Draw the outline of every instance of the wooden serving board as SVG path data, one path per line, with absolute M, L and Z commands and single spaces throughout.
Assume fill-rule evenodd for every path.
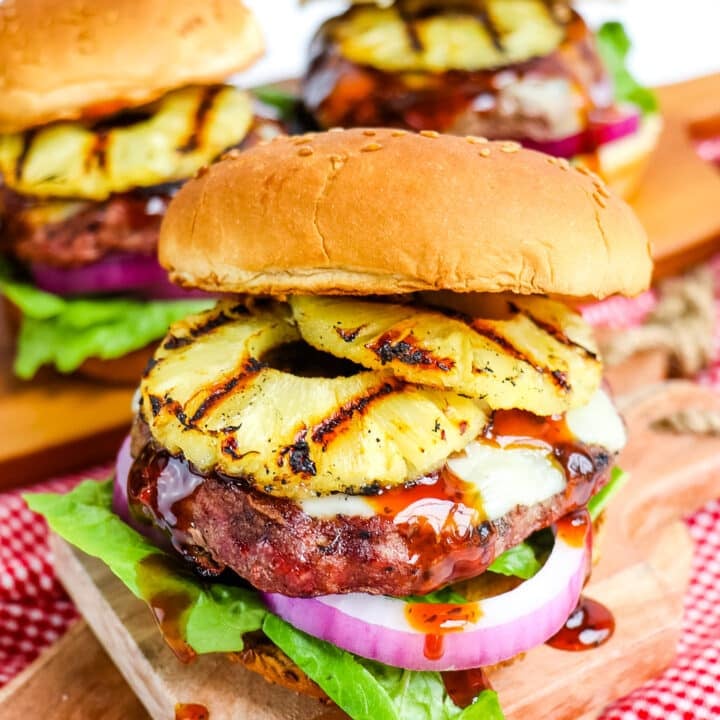
M 621 400 L 632 438 L 620 463 L 633 474 L 631 482 L 611 506 L 602 535 L 601 558 L 586 593 L 613 609 L 617 625 L 614 637 L 601 648 L 582 653 L 569 653 L 542 646 L 528 653 L 524 660 L 492 673 L 491 682 L 498 691 L 509 720 L 523 720 L 593 718 L 606 703 L 630 691 L 671 663 L 681 625 L 683 600 L 691 563 L 691 540 L 679 518 L 720 493 L 720 438 L 676 436 L 653 430 L 653 421 L 679 408 L 720 408 L 720 396 L 686 382 L 660 384 Z M 48 720 L 98 716 L 68 714 L 52 695 L 62 687 L 70 689 L 80 699 L 89 677 L 77 671 L 76 642 L 80 635 L 108 689 L 102 688 L 109 706 L 127 708 L 127 719 L 170 720 L 176 703 L 200 703 L 209 709 L 211 720 L 250 718 L 254 720 L 341 720 L 343 713 L 271 685 L 221 656 L 206 656 L 187 666 L 180 664 L 161 639 L 147 608 L 130 594 L 101 563 L 52 538 L 58 574 L 106 650 L 147 710 L 130 707 L 130 692 L 108 668 L 108 663 L 82 624 L 68 641 L 68 650 L 55 650 L 38 680 L 36 669 L 17 681 L 18 688 L 0 706 L 2 718 L 21 720 L 23 704 L 36 692 L 47 701 Z M 81 702 L 100 702 L 94 695 Z
M 33 382 L 19 381 L 12 373 L 14 341 L 6 318 L 0 306 L 0 427 L 2 431 L 0 442 L 0 491 L 45 479 L 57 474 L 79 470 L 110 459 L 116 452 L 131 420 L 131 401 L 134 387 L 106 385 L 77 377 L 63 377 L 52 372 L 43 373 Z
M 720 136 L 720 74 L 715 74 L 657 89 L 663 116 L 664 126 L 660 141 L 638 191 L 630 201 L 653 242 L 657 277 L 674 274 L 720 250 L 720 169 L 700 158 L 695 149 L 694 140 L 711 133 Z

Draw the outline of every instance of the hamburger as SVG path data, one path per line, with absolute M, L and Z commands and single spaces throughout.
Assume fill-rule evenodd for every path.
M 627 196 L 635 187 L 658 138 L 660 123 L 654 96 L 636 83 L 624 65 L 630 42 L 621 25 L 610 22 L 595 37 L 580 16 L 563 0 L 449 0 L 397 0 L 383 3 L 361 2 L 321 26 L 311 46 L 309 67 L 303 85 L 303 100 L 321 127 L 389 126 L 522 141 L 522 145 L 581 163 L 600 174 L 617 191 Z
M 602 366 L 590 329 L 568 304 L 577 298 L 638 293 L 649 285 L 651 262 L 647 238 L 631 211 L 592 173 L 512 143 L 389 129 L 357 129 L 277 139 L 223 159 L 186 184 L 171 202 L 161 228 L 159 260 L 180 285 L 225 294 L 215 307 L 173 324 L 142 375 L 133 430 L 118 457 L 114 481 L 81 485 L 69 495 L 31 495 L 28 500 L 64 538 L 102 559 L 154 611 L 166 638 L 181 658 L 222 651 L 275 682 L 336 702 L 351 718 L 409 718 L 497 718 L 503 716 L 480 669 L 503 663 L 552 638 L 573 612 L 590 569 L 592 526 L 623 479 L 614 462 L 625 441 L 625 428 L 602 381 Z
M 20 329 L 15 370 L 20 377 L 30 378 L 42 364 L 51 364 L 65 373 L 80 368 L 112 378 L 136 378 L 148 356 L 141 349 L 163 336 L 170 322 L 208 305 L 208 300 L 170 285 L 155 256 L 161 217 L 180 183 L 229 148 L 248 145 L 274 128 L 271 122 L 255 116 L 251 96 L 223 81 L 258 58 L 264 43 L 253 15 L 239 0 L 174 2 L 130 0 L 63 3 L 50 0 L 8 0 L 0 5 L 0 249 L 6 258 L 0 266 L 0 289 L 13 305 Z

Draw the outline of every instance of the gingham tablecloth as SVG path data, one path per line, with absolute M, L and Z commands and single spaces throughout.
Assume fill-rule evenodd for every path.
M 601 720 L 720 720 L 720 500 L 715 500 L 685 520 L 696 544 L 691 582 L 686 596 L 683 630 L 674 664 L 660 676 L 608 707 L 601 716 Z M 0 494 L 0 687 L 36 658 L 41 651 L 57 640 L 77 617 L 76 611 L 54 574 L 44 522 L 29 511 L 17 492 Z M 633 300 L 614 298 L 586 309 L 585 314 L 593 324 L 627 328 L 641 321 L 658 300 L 651 291 Z M 718 315 L 716 342 L 718 351 L 716 361 L 699 376 L 698 381 L 720 389 L 720 259 L 720 255 L 711 262 L 717 279 Z M 66 491 L 84 477 L 108 477 L 111 467 L 93 469 L 79 475 L 50 480 L 32 490 Z

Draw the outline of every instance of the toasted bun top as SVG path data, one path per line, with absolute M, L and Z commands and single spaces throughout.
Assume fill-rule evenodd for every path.
M 567 162 L 522 148 L 516 143 L 382 129 L 354 129 L 279 139 L 241 153 L 233 152 L 183 187 L 170 205 L 160 232 L 160 261 L 178 283 L 211 291 L 274 294 L 296 293 L 385 294 L 423 290 L 536 293 L 602 297 L 614 293 L 636 294 L 648 286 L 652 266 L 647 236 L 630 209 L 592 173 L 573 169 Z
M 178 86 L 219 82 L 246 66 L 262 52 L 264 42 L 253 14 L 238 0 L 88 0 L 5 0 L 0 6 L 0 132 L 12 132 L 59 119 L 72 119 L 88 113 L 107 111 L 144 104 Z

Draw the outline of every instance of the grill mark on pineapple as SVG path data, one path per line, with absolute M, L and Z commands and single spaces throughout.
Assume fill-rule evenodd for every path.
M 181 153 L 189 153 L 198 149 L 200 145 L 201 136 L 203 132 L 216 98 L 223 89 L 222 85 L 208 86 L 203 89 L 202 95 L 196 109 L 189 135 L 184 143 L 176 149 Z
M 94 158 L 98 167 L 105 170 L 107 163 L 107 153 L 110 137 L 109 131 L 100 131 L 93 136 L 93 140 L 85 159 L 85 167 L 86 171 L 91 170 Z
M 295 474 L 308 476 L 314 476 L 318 473 L 314 462 L 310 457 L 310 449 L 306 439 L 307 435 L 307 428 L 304 428 L 297 433 L 294 443 L 283 448 L 278 459 L 278 466 L 283 467 L 285 455 L 287 456 L 290 467 Z
M 553 370 L 549 367 L 533 362 L 530 357 L 494 328 L 489 326 L 485 321 L 478 318 L 467 321 L 468 326 L 476 332 L 500 347 L 504 353 L 528 365 L 533 368 L 539 373 L 549 377 L 551 381 L 563 392 L 568 392 L 572 389 L 567 379 L 566 373 L 558 370 Z M 474 368 L 474 372 L 480 372 Z
M 26 162 L 38 131 L 37 129 L 33 129 L 26 131 L 23 135 L 22 144 L 22 148 L 17 158 L 15 168 L 15 180 L 19 183 L 21 180 L 23 175 L 25 162 Z
M 163 344 L 163 349 L 168 350 L 173 350 L 181 348 L 191 344 L 192 340 L 189 336 L 180 337 L 170 334 L 168 338 Z
M 539 328 L 565 346 L 579 350 L 587 358 L 593 360 L 598 360 L 597 354 L 580 344 L 571 339 L 558 327 L 540 319 L 524 308 L 519 308 L 515 303 L 509 302 L 509 308 L 514 313 L 518 313 L 524 316 Z
M 157 417 L 157 416 L 162 408 L 163 404 L 162 398 L 155 395 L 149 395 L 149 399 L 152 413 L 153 417 Z
M 197 326 L 190 328 L 188 335 L 180 336 L 169 335 L 167 339 L 163 344 L 163 348 L 167 350 L 173 350 L 189 346 L 197 339 L 212 332 L 218 328 L 236 320 L 236 319 L 222 311 L 213 315 L 204 322 Z
M 243 362 L 242 370 L 223 382 L 216 383 L 209 391 L 209 395 L 205 398 L 189 420 L 190 425 L 195 425 L 216 405 L 227 395 L 259 373 L 263 369 L 267 367 L 267 365 L 254 358 L 250 358 Z
M 401 330 L 390 329 L 373 342 L 364 346 L 374 353 L 379 359 L 382 365 L 395 361 L 408 365 L 419 366 L 445 372 L 451 371 L 455 365 L 453 358 L 439 358 L 433 355 L 429 350 L 422 348 L 412 332 L 404 336 Z
M 372 403 L 392 393 L 403 389 L 405 383 L 398 380 L 388 380 L 381 385 L 370 389 L 363 394 L 353 398 L 341 406 L 333 413 L 314 426 L 311 436 L 312 442 L 320 444 L 324 453 L 329 446 L 346 428 L 356 415 L 362 415 L 366 413 Z
M 363 324 L 355 328 L 349 329 L 344 329 L 338 326 L 335 326 L 334 329 L 336 333 L 344 342 L 349 343 L 353 342 L 357 338 L 360 333 L 366 326 L 366 324 Z
M 186 428 L 190 429 L 191 427 L 188 422 L 186 414 L 182 405 L 177 401 L 168 396 L 164 397 L 164 405 L 166 410 L 177 418 L 181 425 Z

